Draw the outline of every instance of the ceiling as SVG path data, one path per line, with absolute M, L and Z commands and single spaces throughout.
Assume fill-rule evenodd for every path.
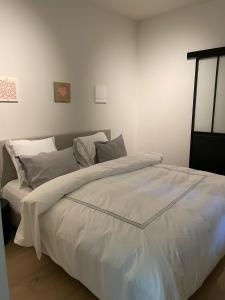
M 187 6 L 190 6 L 194 4 L 210 1 L 208 0 L 89 0 L 106 8 L 137 21 L 139 21 L 151 17 Z

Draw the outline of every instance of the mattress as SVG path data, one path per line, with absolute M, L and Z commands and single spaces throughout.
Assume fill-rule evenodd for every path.
M 15 213 L 20 214 L 20 210 L 21 200 L 26 196 L 32 191 L 32 189 L 28 187 L 20 187 L 19 180 L 17 179 L 7 183 L 3 188 L 2 191 L 2 197 L 8 200 L 11 208 Z

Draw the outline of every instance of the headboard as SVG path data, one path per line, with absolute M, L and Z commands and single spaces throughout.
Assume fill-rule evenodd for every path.
M 0 141 L 0 177 L 1 187 L 2 187 L 7 183 L 12 180 L 16 179 L 17 177 L 16 171 L 11 159 L 5 147 L 5 141 Z M 106 129 L 104 130 L 88 131 L 57 135 L 54 135 L 55 137 L 55 141 L 57 149 L 60 150 L 70 147 L 73 145 L 73 141 L 76 137 L 89 135 L 94 134 L 98 132 L 104 132 L 109 140 L 111 139 L 111 131 L 110 129 Z M 46 138 L 53 135 L 47 135 L 49 136 L 31 137 L 26 137 L 22 139 L 31 139 L 29 140 Z

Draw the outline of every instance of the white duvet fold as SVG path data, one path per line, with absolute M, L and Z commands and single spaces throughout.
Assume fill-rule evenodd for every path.
M 39 223 L 39 216 L 44 213 L 65 196 L 77 190 L 83 186 L 94 181 L 116 175 L 132 172 L 151 166 L 155 165 L 161 162 L 162 156 L 158 154 L 137 154 L 139 155 L 129 156 L 118 159 L 89 167 L 54 179 L 38 188 L 25 197 L 22 203 L 21 210 L 21 222 L 17 231 L 15 239 L 15 243 L 16 243 L 22 246 L 34 246 L 38 257 L 40 260 L 41 254 L 41 241 Z

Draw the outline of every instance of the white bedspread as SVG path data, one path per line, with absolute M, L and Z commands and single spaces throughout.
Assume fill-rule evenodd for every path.
M 27 246 L 34 246 L 40 259 L 42 250 L 48 253 L 56 263 L 60 264 L 69 274 L 83 283 L 100 299 L 111 300 L 143 300 L 147 299 L 162 300 L 187 299 L 198 289 L 206 277 L 225 253 L 225 177 L 197 171 L 159 164 L 161 158 L 156 155 L 138 155 L 127 157 L 97 165 L 57 178 L 43 185 L 28 195 L 24 200 L 22 206 L 22 220 L 15 239 L 16 244 Z

